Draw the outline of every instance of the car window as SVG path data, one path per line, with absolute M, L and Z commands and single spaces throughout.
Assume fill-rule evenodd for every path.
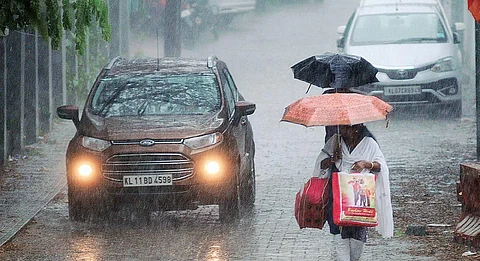
M 234 92 L 235 86 L 232 87 L 231 84 L 233 84 L 233 81 L 229 81 L 232 79 L 229 80 L 229 74 L 227 69 L 223 69 L 221 77 L 223 88 L 227 102 L 228 109 L 229 113 L 229 115 L 232 115 L 234 111 L 235 107 L 235 101 L 236 101 Z
M 356 14 L 356 12 L 354 12 L 350 17 L 347 23 L 345 28 L 345 32 L 351 31 L 350 30 L 350 29 L 353 23 L 354 18 Z
M 436 13 L 403 13 L 401 14 L 391 14 L 369 15 L 359 16 L 353 28 L 350 40 L 350 45 L 396 44 L 427 43 L 440 43 L 448 41 L 444 26 Z
M 168 115 L 201 114 L 211 113 L 220 109 L 220 93 L 216 83 L 214 74 L 196 74 L 174 75 L 142 74 L 137 75 L 119 76 L 100 80 L 98 87 L 93 95 L 90 107 L 93 114 L 99 115 L 104 117 L 127 116 Z
M 224 69 L 224 70 L 228 84 L 233 94 L 235 102 L 238 101 L 238 92 L 235 84 L 233 78 L 227 69 Z

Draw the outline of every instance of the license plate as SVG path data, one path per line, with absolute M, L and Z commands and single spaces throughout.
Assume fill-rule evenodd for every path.
M 402 95 L 417 95 L 422 93 L 422 91 L 421 86 L 399 86 L 397 87 L 384 87 L 384 94 L 385 96 Z
M 165 186 L 172 185 L 173 183 L 171 174 L 167 174 L 169 175 L 144 175 L 124 176 L 123 179 L 123 186 L 126 187 L 133 187 L 154 186 Z

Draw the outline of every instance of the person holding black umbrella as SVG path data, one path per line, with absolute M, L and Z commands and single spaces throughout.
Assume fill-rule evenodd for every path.
M 312 84 L 325 90 L 322 94 L 341 93 L 360 93 L 350 88 L 354 87 L 378 82 L 376 75 L 378 71 L 370 62 L 359 56 L 344 54 L 332 53 L 328 52 L 323 54 L 309 57 L 295 64 L 291 68 L 295 78 L 311 84 L 306 91 L 307 94 Z M 326 126 L 325 142 L 336 133 L 336 126 Z
M 318 97 L 307 97 L 293 103 L 287 107 L 281 120 L 308 126 L 326 126 L 325 145 L 316 161 L 313 175 L 328 179 L 333 172 L 356 172 L 369 171 L 378 175 L 375 185 L 375 205 L 378 223 L 377 230 L 385 239 L 393 236 L 393 214 L 390 197 L 389 170 L 384 156 L 377 142 L 373 136 L 363 124 L 365 122 L 384 118 L 394 108 L 375 97 L 362 95 L 349 88 L 379 82 L 376 78 L 377 69 L 364 59 L 358 56 L 329 53 L 313 56 L 299 62 L 291 67 L 295 78 L 323 88 L 330 88 Z M 367 228 L 359 226 L 339 226 L 334 223 L 332 210 L 333 202 L 333 195 L 330 195 L 330 202 L 326 205 L 327 219 L 331 232 L 334 236 L 334 245 L 336 260 L 346 261 L 359 260 L 363 252 L 363 248 L 367 238 Z M 320 101 L 331 101 L 333 102 L 321 107 Z M 353 105 L 355 109 L 344 108 Z M 378 108 L 370 110 L 370 106 L 374 107 L 379 106 Z M 376 116 L 370 115 L 373 113 L 381 113 Z M 339 99 L 335 103 L 333 99 Z M 339 103 L 344 105 L 338 107 Z M 342 113 L 337 112 L 341 109 Z

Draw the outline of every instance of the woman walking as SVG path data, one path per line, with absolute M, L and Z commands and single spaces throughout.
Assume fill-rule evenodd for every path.
M 325 178 L 330 176 L 332 172 L 340 171 L 347 172 L 360 172 L 364 170 L 377 174 L 376 180 L 375 206 L 377 214 L 378 225 L 376 228 L 383 238 L 389 238 L 393 236 L 393 215 L 390 196 L 389 173 L 385 158 L 376 141 L 366 127 L 362 124 L 355 125 L 342 125 L 338 126 L 338 133 L 329 138 L 318 157 L 315 165 L 314 174 L 318 176 L 320 172 Z M 367 228 L 358 226 L 346 226 L 340 227 L 333 223 L 332 206 L 332 201 L 327 206 L 328 223 L 330 228 L 330 233 L 334 235 L 334 250 L 337 261 L 352 261 L 360 260 L 367 237 Z M 330 199 L 333 200 L 332 194 Z

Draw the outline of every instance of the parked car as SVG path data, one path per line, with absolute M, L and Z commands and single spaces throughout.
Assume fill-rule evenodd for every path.
M 218 26 L 224 26 L 230 24 L 235 16 L 241 14 L 249 12 L 254 11 L 256 6 L 256 0 L 208 0 L 211 7 L 212 7 L 213 13 L 217 15 L 217 20 Z
M 255 112 L 255 104 L 245 101 L 240 93 L 226 64 L 214 56 L 205 59 L 168 58 L 162 59 L 138 59 L 128 60 L 121 58 L 114 59 L 101 71 L 88 96 L 80 120 L 77 106 L 66 105 L 56 108 L 59 118 L 72 120 L 77 130 L 67 149 L 66 158 L 69 214 L 71 219 L 82 221 L 107 217 L 122 206 L 134 206 L 147 211 L 193 209 L 202 204 L 219 204 L 219 216 L 222 221 L 238 217 L 240 213 L 253 207 L 255 199 L 255 146 L 252 128 L 247 116 Z
M 433 105 L 440 111 L 457 116 L 461 115 L 462 99 L 461 101 L 462 59 L 457 31 L 465 29 L 464 23 L 457 23 L 452 27 L 440 2 L 435 0 L 363 0 L 350 18 L 347 24 L 338 28 L 338 33 L 342 35 L 337 41 L 338 51 L 363 57 L 378 69 L 377 77 L 380 83 L 360 87 L 356 89 L 366 94 L 374 95 L 388 102 L 396 107 L 414 107 L 422 105 Z

